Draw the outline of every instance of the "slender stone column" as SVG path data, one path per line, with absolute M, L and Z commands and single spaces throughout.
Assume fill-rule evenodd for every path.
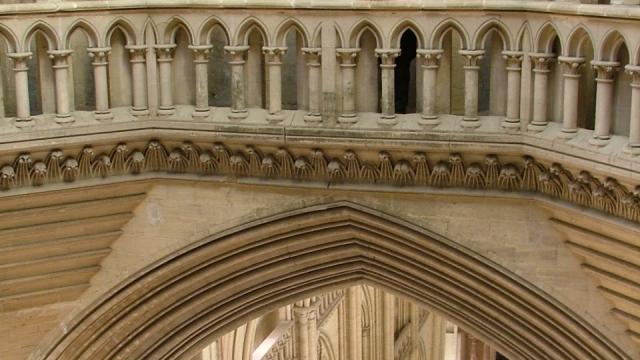
M 549 53 L 531 53 L 530 56 L 533 62 L 534 81 L 533 110 L 532 121 L 528 126 L 528 130 L 538 132 L 542 131 L 546 128 L 547 122 L 547 99 L 548 75 L 550 71 L 550 65 L 555 59 L 555 54 Z
M 15 125 L 20 128 L 25 127 L 33 126 L 33 119 L 30 113 L 29 91 L 28 84 L 28 70 L 27 61 L 31 58 L 32 54 L 31 52 L 27 52 L 23 53 L 14 53 L 8 54 L 8 57 L 14 61 L 15 90 L 16 96 L 16 116 Z
M 109 105 L 108 78 L 108 58 L 111 49 L 109 46 L 104 48 L 89 48 L 87 49 L 89 56 L 93 59 L 92 63 L 94 74 L 95 96 L 96 108 L 94 112 L 94 116 L 96 120 L 104 121 L 112 119 L 113 115 L 110 110 Z
M 134 116 L 145 116 L 149 114 L 148 105 L 146 81 L 146 57 L 147 45 L 128 45 L 125 47 L 129 52 L 131 66 L 133 87 L 133 104 L 131 112 Z
M 284 115 L 282 112 L 282 100 L 281 77 L 282 57 L 287 50 L 287 47 L 263 47 L 262 49 L 265 56 L 265 61 L 268 67 L 268 76 L 269 92 L 267 121 L 270 123 L 278 123 L 284 120 Z
M 397 118 L 395 112 L 395 83 L 394 79 L 395 71 L 395 60 L 400 54 L 400 49 L 375 49 L 375 56 L 381 59 L 381 111 L 382 113 L 378 121 L 378 124 L 386 126 L 397 124 Z
M 318 123 L 322 121 L 321 112 L 321 97 L 322 95 L 320 90 L 321 80 L 321 48 L 302 48 L 301 51 L 305 56 L 307 61 L 306 64 L 308 68 L 308 75 L 309 97 L 308 101 L 309 111 L 304 117 L 304 121 L 310 123 Z
M 175 113 L 175 107 L 173 103 L 172 82 L 172 69 L 173 53 L 176 46 L 175 44 L 168 44 L 164 45 L 154 45 L 155 51 L 156 49 L 159 74 L 160 90 L 160 101 L 158 111 L 158 115 L 171 115 Z
M 502 123 L 502 127 L 509 129 L 516 129 L 520 128 L 520 106 L 521 84 L 521 65 L 523 57 L 523 53 L 519 51 L 502 51 L 503 57 L 506 61 L 507 79 L 507 99 L 506 116 Z
M 69 73 L 69 57 L 73 52 L 73 50 L 51 50 L 47 52 L 53 64 L 52 65 L 54 74 L 55 86 L 56 110 L 56 122 L 60 124 L 69 124 L 75 122 L 70 110 L 70 103 L 68 83 Z
M 462 127 L 467 128 L 476 128 L 480 126 L 478 115 L 479 68 L 480 69 L 478 62 L 484 57 L 484 50 L 460 50 L 459 54 L 463 56 L 465 63 L 464 69 L 465 71 L 465 112 L 461 124 Z
M 296 340 L 296 359 L 301 360 L 317 360 L 317 344 L 318 340 L 317 323 L 317 310 L 315 305 L 305 306 L 301 306 L 301 304 L 296 304 L 293 309 L 296 331 L 297 335 Z
M 593 136 L 589 143 L 596 146 L 604 146 L 609 142 L 611 135 L 612 118 L 613 94 L 614 76 L 620 65 L 618 62 L 602 61 L 592 61 L 591 64 L 596 72 L 596 99 L 595 122 L 595 128 Z
M 436 113 L 437 78 L 437 74 L 439 63 L 443 53 L 443 50 L 418 49 L 417 52 L 417 56 L 423 58 L 422 68 L 423 70 L 423 89 L 422 93 L 423 109 L 421 117 L 418 121 L 419 125 L 432 126 L 438 125 L 440 122 Z
M 359 300 L 358 291 L 358 287 L 351 287 L 346 290 L 346 307 L 345 311 L 346 317 L 346 335 L 347 333 L 346 342 L 346 359 L 361 360 L 362 358 L 362 320 L 361 316 L 362 308 Z
M 318 317 L 317 304 L 312 304 L 311 308 L 307 314 L 308 322 L 307 321 L 308 331 L 309 353 L 308 360 L 318 360 L 318 337 L 319 339 L 318 330 L 318 324 L 317 326 Z
M 227 118 L 233 120 L 238 120 L 246 118 L 248 115 L 248 111 L 246 107 L 245 86 L 245 59 L 249 46 L 225 46 L 224 50 L 229 54 L 231 58 L 229 62 L 231 69 L 231 88 L 232 104 L 231 111 Z
M 192 50 L 194 57 L 195 79 L 195 107 L 192 116 L 196 118 L 207 118 L 210 114 L 210 110 L 208 100 L 208 67 L 209 59 L 213 45 L 190 45 L 188 48 Z
M 340 48 L 336 50 L 336 54 L 340 61 L 340 65 L 342 78 L 342 112 L 338 119 L 338 123 L 343 124 L 353 124 L 357 122 L 358 118 L 356 113 L 355 94 L 355 77 L 356 61 L 360 48 Z
M 625 152 L 636 155 L 640 154 L 640 65 L 625 65 L 626 72 L 631 76 L 631 99 L 630 120 L 629 143 L 625 150 Z
M 564 81 L 563 100 L 563 127 L 559 136 L 559 137 L 567 139 L 573 138 L 577 133 L 579 88 L 579 83 L 581 72 L 585 59 L 576 57 L 566 57 L 560 56 L 558 59 L 558 63 L 562 65 Z
M 394 359 L 395 331 L 395 303 L 393 295 L 385 292 L 382 296 L 382 354 L 381 359 Z

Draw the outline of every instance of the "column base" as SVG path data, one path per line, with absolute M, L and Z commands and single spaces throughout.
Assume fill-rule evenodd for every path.
M 109 121 L 113 119 L 114 118 L 113 114 L 109 111 L 97 112 L 98 111 L 94 112 L 94 118 L 98 121 Z
M 377 122 L 379 126 L 393 126 L 397 124 L 398 122 L 397 117 L 394 115 L 381 115 Z
M 610 143 L 610 138 L 609 136 L 605 137 L 599 136 L 598 137 L 594 137 L 590 139 L 589 140 L 589 144 L 594 146 L 601 147 L 605 146 Z
M 158 115 L 163 116 L 167 116 L 175 114 L 175 107 L 171 106 L 173 107 L 159 107 L 157 113 Z
M 640 155 L 640 144 L 629 144 L 624 148 L 623 152 L 634 156 Z
M 228 115 L 228 119 L 233 120 L 240 120 L 244 119 L 248 117 L 248 110 L 244 109 L 242 110 L 231 110 L 231 111 Z
M 564 127 L 558 135 L 558 138 L 565 139 L 570 139 L 574 138 L 577 134 L 577 129 L 564 129 Z
M 63 125 L 66 125 L 71 124 L 76 121 L 75 120 L 74 117 L 70 114 L 57 114 L 55 119 L 56 123 Z
M 304 116 L 303 118 L 306 123 L 314 123 L 314 124 L 323 122 L 322 121 L 322 117 L 320 114 L 314 113 L 309 113 L 305 115 Z
M 418 119 L 418 124 L 424 126 L 435 126 L 440 124 L 441 122 L 438 117 L 439 116 L 433 115 L 422 115 L 420 119 Z
M 277 124 L 281 122 L 285 119 L 285 115 L 281 112 L 277 112 L 279 113 L 275 113 L 271 114 L 272 113 L 267 114 L 266 119 L 270 124 Z
M 149 114 L 149 110 L 145 108 L 141 108 L 137 109 L 132 107 L 130 111 L 132 115 L 137 117 L 148 116 Z
M 519 129 L 520 127 L 520 119 L 515 119 L 506 118 L 501 122 L 501 126 L 504 128 L 509 129 Z
M 338 117 L 337 121 L 339 124 L 346 125 L 352 125 L 358 122 L 359 119 L 356 114 L 343 114 Z
M 463 117 L 462 121 L 461 122 L 461 127 L 465 128 L 472 129 L 480 127 L 481 124 L 478 118 Z
M 527 127 L 528 130 L 534 132 L 541 132 L 545 130 L 546 129 L 547 123 L 545 122 L 531 122 Z
M 194 109 L 194 111 L 192 113 L 192 117 L 195 118 L 205 118 L 209 117 L 211 113 L 209 108 L 204 108 L 200 109 Z
M 16 118 L 15 121 L 15 126 L 18 128 L 28 128 L 33 126 L 35 122 L 34 121 L 32 117 L 27 117 L 29 118 Z

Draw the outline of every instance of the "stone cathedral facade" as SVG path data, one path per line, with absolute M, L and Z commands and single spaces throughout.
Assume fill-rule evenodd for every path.
M 563 1 L 507 0 L 54 0 L 46 1 L 0 1 L 0 359 L 349 360 L 640 360 L 640 2 L 636 0 Z

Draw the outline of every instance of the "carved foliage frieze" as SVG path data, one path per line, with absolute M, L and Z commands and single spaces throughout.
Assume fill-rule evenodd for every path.
M 484 161 L 465 164 L 461 153 L 450 153 L 447 160 L 432 161 L 426 152 L 416 152 L 409 158 L 397 156 L 387 151 L 379 151 L 376 161 L 362 161 L 355 151 L 345 150 L 341 157 L 329 157 L 320 149 L 310 149 L 307 154 L 295 156 L 286 148 L 282 147 L 272 152 L 262 151 L 259 147 L 247 146 L 243 151 L 233 151 L 223 143 L 216 143 L 205 149 L 189 142 L 169 150 L 159 141 L 153 139 L 142 148 L 129 148 L 125 143 L 118 144 L 108 153 L 96 154 L 91 147 L 85 147 L 79 154 L 69 155 L 60 150 L 51 150 L 44 159 L 33 159 L 30 154 L 20 154 L 13 162 L 0 168 L 0 189 L 5 190 L 21 187 L 42 185 L 61 182 L 72 182 L 87 178 L 146 173 L 165 172 L 176 174 L 195 174 L 203 176 L 222 175 L 237 177 L 250 177 L 270 179 L 288 179 L 298 181 L 324 181 L 336 183 L 371 184 L 444 188 L 448 187 L 481 190 L 498 190 L 512 192 L 535 192 L 634 221 L 640 222 L 640 185 L 631 191 L 613 178 L 599 179 L 585 170 L 574 174 L 556 162 L 547 167 L 530 156 L 525 156 L 518 162 L 502 163 L 497 155 L 485 155 Z

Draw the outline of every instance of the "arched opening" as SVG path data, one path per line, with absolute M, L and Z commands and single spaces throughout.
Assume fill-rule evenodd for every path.
M 245 68 L 247 76 L 245 76 L 246 86 L 246 97 L 248 108 L 265 108 L 267 96 L 266 95 L 266 65 L 262 52 L 262 48 L 267 44 L 263 34 L 258 28 L 254 27 L 247 33 L 247 43 L 249 47 Z
M 485 52 L 480 64 L 479 79 L 478 110 L 480 115 L 497 115 L 504 116 L 506 112 L 507 86 L 507 76 L 506 63 L 503 57 L 502 52 L 506 50 L 500 33 L 494 28 L 485 34 L 483 43 Z
M 304 58 L 300 50 L 304 47 L 304 41 L 301 32 L 293 25 L 286 33 L 285 40 L 285 44 L 287 51 L 284 55 L 282 61 L 283 70 L 282 75 L 282 105 L 283 109 L 298 110 L 307 108 L 307 94 L 306 77 L 307 73 Z
M 375 34 L 369 28 L 365 28 L 359 36 L 358 46 L 360 50 L 357 60 L 356 71 L 356 84 L 358 84 L 356 91 L 356 112 L 380 112 L 380 93 L 381 82 L 379 60 L 375 55 L 375 50 L 378 46 Z
M 231 107 L 231 76 L 230 69 L 228 65 L 229 57 L 224 50 L 224 46 L 228 45 L 226 31 L 219 25 L 214 25 L 210 33 L 210 41 L 212 48 L 208 66 L 208 92 L 209 104 L 218 107 Z
M 42 350 L 43 358 L 105 358 L 123 356 L 134 358 L 191 358 L 216 339 L 250 320 L 292 303 L 340 289 L 363 283 L 378 287 L 391 294 L 404 297 L 453 321 L 478 338 L 491 343 L 497 349 L 511 358 L 600 358 L 623 359 L 627 356 L 596 329 L 572 310 L 524 279 L 466 247 L 415 225 L 378 211 L 348 202 L 336 202 L 291 211 L 229 229 L 172 254 L 133 276 L 83 312 L 52 340 L 50 347 Z
M 71 85 L 69 90 L 72 101 L 71 109 L 83 111 L 90 111 L 95 109 L 95 89 L 93 73 L 93 67 L 91 63 L 91 58 L 88 56 L 87 49 L 90 45 L 89 38 L 82 28 L 78 27 L 69 35 L 69 49 L 73 51 L 71 58 L 71 65 L 70 74 L 72 78 L 69 82 Z
M 109 45 L 111 48 L 111 53 L 109 57 L 108 69 L 109 87 L 109 99 L 112 107 L 128 107 L 132 105 L 132 89 L 131 66 L 127 49 L 125 47 L 127 44 L 127 37 L 123 31 L 118 27 L 113 30 L 109 39 Z
M 30 113 L 34 115 L 50 113 L 55 113 L 55 86 L 51 61 L 47 52 L 49 49 L 49 42 L 45 34 L 41 31 L 37 30 L 33 35 L 29 44 L 29 49 L 33 55 L 27 62 L 29 70 L 28 71 L 29 97 L 30 105 Z
M 445 114 L 464 115 L 464 59 L 459 55 L 459 51 L 465 47 L 460 33 L 452 28 L 448 28 L 442 35 L 440 42 L 443 52 L 437 76 L 438 82 L 436 89 L 437 96 L 436 103 L 436 109 L 438 114 Z
M 548 75 L 547 92 L 548 96 L 547 115 L 547 121 L 560 123 L 562 122 L 563 104 L 563 76 L 561 67 L 556 64 L 550 64 L 550 71 Z M 551 52 L 557 56 L 562 53 L 561 45 L 559 37 L 556 35 L 552 42 Z
M 401 52 L 396 61 L 396 65 L 394 77 L 395 83 L 395 112 L 402 114 L 416 112 L 416 90 L 417 86 L 416 81 L 417 68 L 416 61 L 416 52 L 418 45 L 416 34 L 410 28 L 402 34 L 400 41 L 400 46 Z
M 12 61 L 6 56 L 11 50 L 9 45 L 4 36 L 0 36 L 0 80 L 1 84 L 0 89 L 3 101 L 0 104 L 0 117 L 12 117 L 16 116 L 15 76 L 13 68 L 14 68 Z
M 195 83 L 195 71 L 192 52 L 188 47 L 190 43 L 189 35 L 183 26 L 179 26 L 175 32 L 175 47 L 172 63 L 172 82 L 174 89 L 172 92 L 174 105 L 195 105 L 195 88 L 193 84 Z
M 613 134 L 627 136 L 629 135 L 630 122 L 629 124 L 631 105 L 631 75 L 624 71 L 624 66 L 630 63 L 630 56 L 629 51 L 625 43 L 622 43 L 613 61 L 617 61 L 621 66 L 615 73 L 613 78 L 614 80 L 612 126 L 611 130 Z

